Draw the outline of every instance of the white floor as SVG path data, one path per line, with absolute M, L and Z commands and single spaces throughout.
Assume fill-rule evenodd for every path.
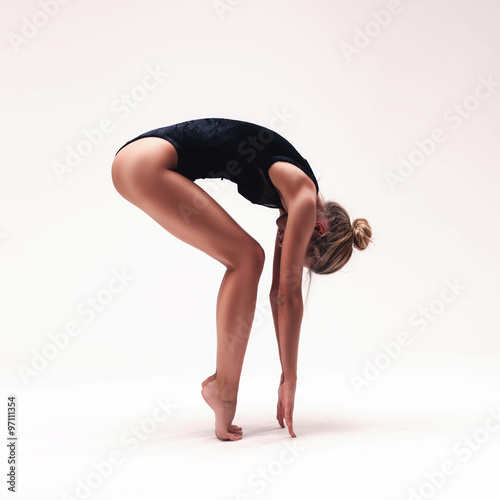
M 18 391 L 18 448 L 19 466 L 17 499 L 36 500 L 83 498 L 110 500 L 141 499 L 220 500 L 321 498 L 398 500 L 428 498 L 460 500 L 474 498 L 485 500 L 499 498 L 500 420 L 499 374 L 487 370 L 465 373 L 449 370 L 431 373 L 403 372 L 393 369 L 359 397 L 349 386 L 347 373 L 303 374 L 297 394 L 295 416 L 296 439 L 292 439 L 276 423 L 274 416 L 275 405 L 273 380 L 263 375 L 260 380 L 242 380 L 236 423 L 244 427 L 244 439 L 239 442 L 220 442 L 213 435 L 212 415 L 199 394 L 199 381 L 185 374 L 175 378 L 157 377 L 89 385 L 50 387 L 34 384 Z M 498 414 L 498 424 L 489 415 Z

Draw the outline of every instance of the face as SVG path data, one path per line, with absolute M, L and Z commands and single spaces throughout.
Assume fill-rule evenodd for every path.
M 278 246 L 282 247 L 284 234 L 286 227 L 288 214 L 286 213 L 280 216 L 276 221 L 278 229 Z M 310 243 L 312 243 L 316 238 L 326 233 L 326 229 L 323 223 L 317 221 L 315 227 L 311 236 Z M 308 267 L 307 263 L 305 261 L 303 266 Z
M 286 213 L 280 216 L 276 221 L 277 227 L 278 225 L 278 246 L 282 247 L 284 233 L 286 226 L 288 214 Z

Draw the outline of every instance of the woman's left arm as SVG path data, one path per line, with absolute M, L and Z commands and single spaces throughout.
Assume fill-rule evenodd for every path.
M 316 220 L 316 203 L 308 197 L 299 196 L 288 205 L 288 219 L 283 241 L 280 271 L 280 286 L 278 296 L 278 331 L 282 370 L 282 377 L 278 393 L 278 421 L 283 428 L 283 418 L 292 438 L 296 436 L 293 429 L 293 420 L 294 400 L 296 388 L 299 339 L 303 313 L 302 288 L 303 264 L 307 246 L 310 240 Z
M 287 200 L 288 212 L 287 223 L 284 235 L 281 254 L 277 313 L 278 333 L 282 371 L 282 379 L 279 387 L 278 398 L 278 421 L 283 428 L 283 418 L 292 438 L 296 437 L 293 428 L 293 417 L 295 390 L 296 390 L 298 353 L 300 332 L 303 314 L 302 285 L 304 261 L 307 247 L 313 232 L 316 220 L 316 208 L 315 191 L 313 198 L 310 189 L 298 188 L 296 193 Z
M 316 204 L 307 191 L 304 195 L 300 193 L 293 199 L 288 202 L 288 218 L 282 246 L 280 268 L 280 280 L 278 296 L 278 315 L 279 341 L 281 348 L 282 365 L 285 381 L 295 382 L 297 377 L 297 363 L 299 338 L 303 312 L 302 290 L 303 268 L 305 255 L 316 221 Z
M 282 244 L 279 271 L 279 290 L 277 296 L 277 310 L 278 339 L 282 368 L 282 374 L 278 394 L 278 421 L 283 428 L 283 418 L 291 436 L 296 437 L 293 428 L 293 413 L 297 374 L 298 351 L 300 331 L 303 313 L 302 290 L 303 269 L 305 256 L 316 222 L 316 206 L 317 194 L 315 184 L 301 170 L 284 162 L 278 162 L 269 169 L 269 175 L 273 183 L 283 197 L 288 214 L 287 221 Z

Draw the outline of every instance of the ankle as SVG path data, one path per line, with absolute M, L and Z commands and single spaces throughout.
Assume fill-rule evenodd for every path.
M 228 383 L 224 380 L 216 377 L 214 381 L 218 389 L 219 395 L 221 399 L 225 402 L 236 402 L 237 399 L 238 387 Z

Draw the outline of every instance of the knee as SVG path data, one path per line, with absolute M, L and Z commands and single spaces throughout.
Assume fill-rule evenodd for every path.
M 249 258 L 252 269 L 260 274 L 261 274 L 264 266 L 265 260 L 265 254 L 264 250 L 260 244 L 256 243 L 253 249 L 252 249 L 250 258 Z
M 264 266 L 265 260 L 265 252 L 261 245 L 257 243 L 257 245 L 254 252 L 255 252 L 253 257 L 254 259 L 254 263 L 259 272 L 259 275 L 262 271 Z
M 247 242 L 241 246 L 237 259 L 234 260 L 228 268 L 235 270 L 235 269 L 248 271 L 253 276 L 260 277 L 265 263 L 265 252 L 261 245 L 257 241 L 253 240 L 251 242 Z

